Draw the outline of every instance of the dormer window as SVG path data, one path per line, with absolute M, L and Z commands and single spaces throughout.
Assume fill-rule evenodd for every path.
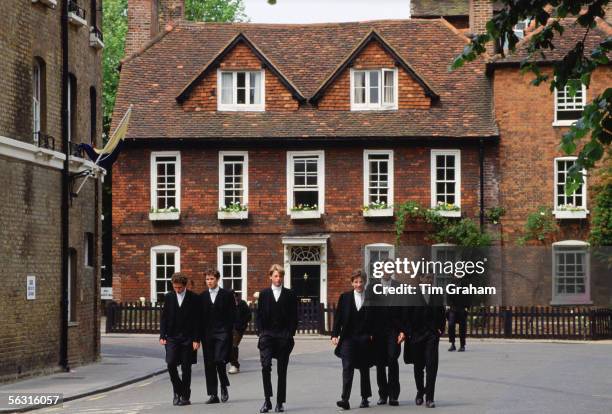
M 264 70 L 260 71 L 219 71 L 218 76 L 218 90 L 220 91 L 218 99 L 218 111 L 264 111 L 265 107 Z
M 380 110 L 397 109 L 397 69 L 361 70 L 351 69 L 351 110 Z

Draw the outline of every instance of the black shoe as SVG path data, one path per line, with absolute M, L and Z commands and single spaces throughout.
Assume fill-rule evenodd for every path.
M 274 411 L 277 412 L 284 412 L 284 410 L 283 403 L 277 403 Z
M 435 403 L 432 401 L 427 401 L 426 403 L 426 407 L 429 408 L 435 408 Z
M 209 397 L 209 399 L 204 403 L 207 404 L 213 404 L 220 403 L 219 397 L 217 395 L 213 395 Z
M 260 410 L 260 413 L 268 413 L 272 408 L 272 404 L 270 400 L 265 400 L 265 401 Z
M 387 404 L 387 398 L 380 397 L 378 401 L 377 400 L 377 405 L 383 405 Z
M 392 406 L 399 406 L 399 403 L 397 399 L 389 399 L 389 405 Z
M 369 402 L 367 398 L 362 398 L 361 405 L 360 403 L 360 408 L 368 408 L 369 406 Z
M 454 343 L 452 343 L 448 350 L 450 352 L 456 351 L 456 348 Z
M 179 406 L 186 406 L 191 404 L 189 399 L 188 399 L 184 397 L 180 397 L 180 398 L 177 404 Z
M 458 350 L 458 352 L 465 352 L 465 347 L 463 344 Z
M 350 405 L 348 400 L 340 400 L 336 402 L 337 406 L 345 410 L 350 410 Z
M 179 394 L 175 393 L 174 392 L 173 399 L 173 405 L 176 406 L 178 405 L 180 398 Z
M 423 394 L 419 393 L 417 393 L 415 400 L 415 404 L 418 406 L 422 405 L 424 401 L 423 398 Z
M 228 391 L 226 386 L 221 386 L 221 396 L 220 400 L 224 403 L 228 401 L 229 397 Z

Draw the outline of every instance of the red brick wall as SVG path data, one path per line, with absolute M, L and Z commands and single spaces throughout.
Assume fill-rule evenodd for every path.
M 500 167 L 500 201 L 507 211 L 506 215 L 502 220 L 502 230 L 506 241 L 511 243 L 522 234 L 527 215 L 535 210 L 541 205 L 552 208 L 554 204 L 554 157 L 565 156 L 558 148 L 562 135 L 568 131 L 569 127 L 553 127 L 554 113 L 554 97 L 547 85 L 536 87 L 529 84 L 533 77 L 530 73 L 522 76 L 517 68 L 497 68 L 494 75 L 494 100 L 501 136 L 499 149 Z M 562 231 L 554 238 L 558 240 L 573 239 L 585 240 L 589 229 L 587 220 L 558 220 Z M 587 102 L 599 94 L 612 83 L 612 71 L 607 68 L 598 70 L 593 73 L 591 85 L 587 92 Z M 592 175 L 588 179 L 588 193 L 587 209 L 593 211 L 593 191 L 589 191 L 598 178 Z M 538 116 L 533 116 L 536 108 Z
M 425 95 L 422 87 L 416 82 L 414 78 L 398 66 L 398 92 L 399 98 L 398 109 L 428 109 L 431 105 L 431 100 Z M 322 110 L 350 110 L 350 69 L 346 68 L 343 72 L 328 88 L 324 95 L 320 100 L 317 107 Z M 366 46 L 355 60 L 353 64 L 353 69 L 369 69 L 392 68 L 396 67 L 395 61 L 390 54 L 385 51 L 378 42 L 373 41 Z
M 205 148 L 171 148 L 181 150 L 181 217 L 179 222 L 153 223 L 148 220 L 150 201 L 150 149 L 126 148 L 113 168 L 113 287 L 115 300 L 135 300 L 142 296 L 149 298 L 150 262 L 150 248 L 164 243 L 181 247 L 181 270 L 194 277 L 197 291 L 204 287 L 200 273 L 207 266 L 217 266 L 217 246 L 224 244 L 240 244 L 248 247 L 248 295 L 251 300 L 253 293 L 269 283 L 265 275 L 270 264 L 283 261 L 282 235 L 290 234 L 329 233 L 328 249 L 328 299 L 333 302 L 349 285 L 347 279 L 352 269 L 363 266 L 362 247 L 370 243 L 395 243 L 394 218 L 367 219 L 362 216 L 363 194 L 363 147 L 334 147 L 325 149 L 325 213 L 320 220 L 293 221 L 286 215 L 286 151 L 293 148 L 276 148 L 252 145 L 241 150 L 249 150 L 249 220 L 237 223 L 222 223 L 217 219 L 218 199 L 218 150 L 222 148 L 212 146 Z M 430 202 L 430 152 L 432 148 L 461 148 L 462 176 L 462 206 L 464 214 L 478 221 L 479 184 L 478 145 L 458 144 L 452 145 L 427 146 L 415 144 L 380 146 L 376 149 L 394 149 L 394 189 L 396 205 L 408 200 L 417 200 L 427 207 Z M 403 244 L 423 244 L 427 228 L 423 225 L 409 224 L 403 238 Z M 487 199 L 495 199 L 494 186 L 487 186 Z
M 187 111 L 217 111 L 217 99 L 220 95 L 220 91 L 217 90 L 217 70 L 213 69 L 199 83 L 192 91 L 190 96 L 182 107 Z M 291 93 L 269 69 L 265 69 L 265 111 L 294 111 L 298 109 L 299 104 L 297 100 L 293 98 Z M 233 70 L 260 70 L 262 67 L 262 63 L 252 51 L 244 43 L 238 43 L 225 57 L 219 65 L 220 69 Z

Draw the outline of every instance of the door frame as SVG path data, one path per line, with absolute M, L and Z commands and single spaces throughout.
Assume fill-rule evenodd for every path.
M 284 267 L 285 271 L 284 286 L 287 288 L 291 288 L 291 247 L 298 246 L 316 246 L 320 248 L 320 259 L 318 263 L 320 266 L 320 303 L 327 307 L 328 299 L 328 283 L 327 270 L 328 266 L 327 261 L 327 240 L 329 239 L 329 235 L 326 234 L 322 235 L 300 236 L 282 237 L 284 260 Z M 306 264 L 318 264 L 315 262 L 307 262 Z

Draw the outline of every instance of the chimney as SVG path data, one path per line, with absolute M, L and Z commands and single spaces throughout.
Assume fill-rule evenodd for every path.
M 469 0 L 469 31 L 474 35 L 486 33 L 486 24 L 493 16 L 493 0 Z M 486 47 L 487 51 L 490 55 L 493 55 L 495 49 L 494 45 L 491 41 Z
M 147 42 L 161 31 L 165 30 L 168 25 L 172 25 L 181 20 L 183 16 L 184 0 L 128 0 L 128 31 L 126 36 L 125 51 L 125 56 L 128 56 L 140 50 Z

